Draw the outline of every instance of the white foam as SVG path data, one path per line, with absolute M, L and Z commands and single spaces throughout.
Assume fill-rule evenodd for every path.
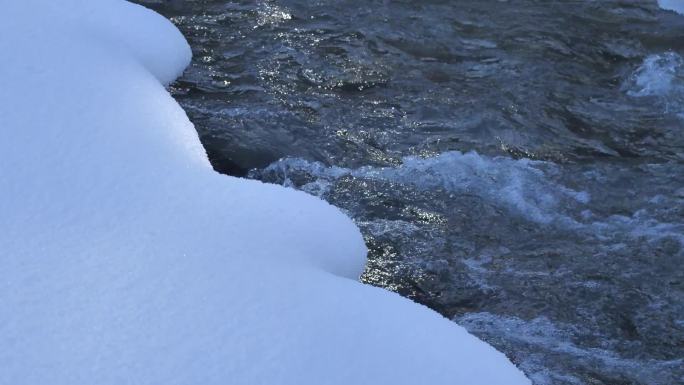
M 672 92 L 677 85 L 678 81 L 684 70 L 684 58 L 673 52 L 665 52 L 667 53 L 651 55 L 645 58 L 641 66 L 635 71 L 630 80 L 632 82 L 628 91 L 629 95 L 637 97 L 648 96 L 664 96 Z
M 665 113 L 672 113 L 678 117 L 684 116 L 684 59 L 678 54 L 674 52 L 666 52 L 661 54 L 655 54 L 647 56 L 642 63 L 627 80 L 623 86 L 629 96 L 636 97 L 647 97 L 656 98 L 658 102 L 663 108 Z
M 528 218 L 541 223 L 549 223 L 556 220 L 571 220 L 563 215 L 560 208 L 568 204 L 587 204 L 590 199 L 588 192 L 576 191 L 553 182 L 546 174 L 553 173 L 555 166 L 551 163 L 524 159 L 516 160 L 504 157 L 485 157 L 474 152 L 464 153 L 453 151 L 429 158 L 413 157 L 405 157 L 401 165 L 394 167 L 362 167 L 358 169 L 345 169 L 337 167 L 326 167 L 319 163 L 292 158 L 283 159 L 269 166 L 265 172 L 275 172 L 287 179 L 289 173 L 295 170 L 305 170 L 318 179 L 305 185 L 301 188 L 322 196 L 330 186 L 331 181 L 346 175 L 362 178 L 391 181 L 414 186 L 426 190 L 442 189 L 450 192 L 461 193 L 474 193 L 484 198 L 512 209 Z
M 632 238 L 642 238 L 646 241 L 655 242 L 670 238 L 684 245 L 684 224 L 664 221 L 652 209 L 642 209 L 627 215 L 595 215 L 591 210 L 591 198 L 589 192 L 575 190 L 561 183 L 556 176 L 564 172 L 559 166 L 550 162 L 482 156 L 474 152 L 464 153 L 454 151 L 427 158 L 415 157 L 406 157 L 400 165 L 393 167 L 365 167 L 350 169 L 333 166 L 327 167 L 320 163 L 296 158 L 285 158 L 273 163 L 263 171 L 266 175 L 272 173 L 276 180 L 283 180 L 286 186 L 295 187 L 319 197 L 325 197 L 340 178 L 348 177 L 389 182 L 433 192 L 440 189 L 453 195 L 453 199 L 458 200 L 463 195 L 475 195 L 490 203 L 510 210 L 515 214 L 537 223 L 556 225 L 567 230 L 586 232 L 605 241 L 626 236 Z M 596 172 L 592 172 L 590 179 L 581 181 L 588 189 L 591 184 L 604 183 Z M 293 182 L 290 178 L 299 179 L 299 184 Z

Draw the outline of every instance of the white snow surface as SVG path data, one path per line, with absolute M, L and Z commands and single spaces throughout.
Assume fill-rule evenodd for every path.
M 437 384 L 466 385 L 529 384 L 528 380 L 499 352 L 437 314 L 400 296 L 356 282 L 364 264 L 366 249 L 356 226 L 335 208 L 307 194 L 267 184 L 218 175 L 211 168 L 193 126 L 163 86 L 179 75 L 192 57 L 187 43 L 171 23 L 146 8 L 118 0 L 2 0 L 0 79 L 0 385 L 245 384 Z
M 658 3 L 660 7 L 664 9 L 673 11 L 682 14 L 684 14 L 684 0 L 658 0 Z

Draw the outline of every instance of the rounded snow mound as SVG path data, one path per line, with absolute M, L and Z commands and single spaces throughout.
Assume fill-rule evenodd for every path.
M 117 0 L 24 0 L 4 3 L 0 35 L 0 213 L 0 384 L 106 385 L 135 384 L 461 384 L 466 385 L 529 384 L 528 380 L 500 353 L 437 314 L 396 295 L 355 282 L 365 263 L 365 245 L 355 225 L 335 208 L 311 196 L 283 188 L 219 175 L 211 169 L 193 126 L 162 85 L 179 75 L 191 56 L 186 42 L 172 24 L 147 9 Z

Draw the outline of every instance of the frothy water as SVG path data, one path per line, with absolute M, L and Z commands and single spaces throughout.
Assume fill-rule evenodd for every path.
M 683 376 L 680 349 L 671 343 L 682 337 L 681 269 L 674 268 L 684 260 L 684 168 L 677 163 L 633 165 L 608 162 L 590 165 L 561 165 L 550 162 L 482 156 L 476 153 L 447 152 L 431 158 L 407 157 L 397 167 L 364 167 L 349 169 L 293 158 L 279 160 L 265 169 L 252 171 L 251 177 L 304 190 L 327 200 L 346 210 L 362 229 L 372 250 L 371 260 L 363 278 L 366 282 L 387 287 L 420 301 L 453 318 L 473 332 L 507 352 L 529 374 L 536 384 L 585 384 L 588 379 L 602 383 L 674 384 Z
M 676 91 L 682 81 L 684 73 L 684 61 L 681 56 L 672 52 L 653 55 L 648 56 L 632 76 L 629 83 L 633 83 L 629 88 L 628 93 L 632 96 L 666 96 Z
M 684 16 L 659 8 L 677 9 L 678 1 L 541 1 L 492 2 L 477 0 L 445 1 L 245 1 L 195 0 L 170 5 L 159 1 L 142 1 L 168 15 L 188 36 L 196 56 L 192 67 L 171 89 L 194 123 L 217 171 L 285 185 L 317 195 L 346 211 L 361 228 L 371 253 L 362 281 L 396 291 L 438 311 L 506 353 L 538 385 L 669 385 L 684 383 L 684 211 Z
M 280 160 L 261 171 L 255 171 L 252 176 L 262 178 L 268 177 L 277 180 L 282 180 L 283 185 L 296 186 L 290 176 L 295 177 L 303 172 L 316 179 L 298 187 L 315 195 L 323 197 L 333 182 L 344 176 L 407 185 L 423 191 L 442 190 L 454 195 L 454 199 L 464 194 L 476 194 L 483 198 L 501 205 L 518 214 L 537 222 L 544 223 L 568 219 L 559 212 L 561 206 L 569 206 L 588 202 L 590 198 L 586 192 L 577 191 L 553 183 L 546 178 L 546 174 L 552 174 L 559 171 L 553 163 L 526 159 L 514 160 L 506 157 L 486 158 L 474 152 L 464 154 L 456 151 L 443 153 L 432 158 L 405 157 L 399 166 L 378 168 L 367 166 L 352 170 L 338 167 L 325 167 L 322 163 L 290 158 Z
M 676 53 L 672 52 L 667 53 L 651 55 L 645 58 L 643 63 L 632 75 L 627 82 L 625 87 L 629 95 L 635 97 L 656 97 L 664 107 L 664 113 L 673 113 L 684 118 L 684 59 Z
M 633 382 L 666 384 L 676 383 L 681 379 L 668 375 L 671 371 L 676 371 L 684 365 L 684 358 L 669 360 L 638 360 L 624 358 L 609 350 L 598 347 L 587 348 L 578 346 L 571 342 L 578 332 L 577 328 L 568 324 L 555 324 L 547 318 L 539 317 L 529 320 L 525 320 L 514 317 L 504 317 L 489 313 L 471 313 L 455 319 L 458 323 L 467 327 L 470 331 L 485 334 L 489 334 L 491 338 L 501 339 L 516 346 L 523 346 L 530 356 L 522 365 L 523 370 L 532 373 L 531 378 L 534 383 L 545 384 L 567 383 L 580 385 L 587 384 L 579 373 L 569 374 L 562 369 L 562 361 L 575 361 L 611 376 Z M 494 335 L 491 330 L 499 330 Z

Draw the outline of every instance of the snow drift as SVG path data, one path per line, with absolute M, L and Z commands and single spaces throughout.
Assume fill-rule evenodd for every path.
M 684 1 L 682 0 L 658 0 L 658 5 L 662 8 L 666 10 L 670 10 L 681 14 L 684 14 Z
M 355 282 L 365 261 L 365 245 L 355 225 L 335 208 L 301 192 L 216 174 L 211 168 L 191 123 L 163 86 L 178 76 L 190 60 L 190 48 L 177 30 L 163 18 L 139 6 L 117 0 L 10 0 L 2 2 L 3 21 L 0 25 L 0 259 L 0 385 L 31 384 L 205 384 L 528 384 L 528 380 L 501 354 L 446 319 L 399 296 Z

